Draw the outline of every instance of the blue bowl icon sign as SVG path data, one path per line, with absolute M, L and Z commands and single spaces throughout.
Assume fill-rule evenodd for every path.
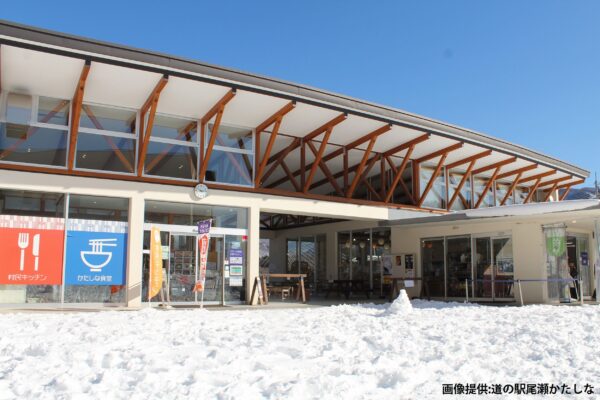
M 113 254 L 111 251 L 105 251 L 105 247 L 117 247 L 116 238 L 109 238 L 107 239 L 92 239 L 87 242 L 91 246 L 91 250 L 83 251 L 80 252 L 81 259 L 86 266 L 89 267 L 91 272 L 99 272 L 111 261 Z

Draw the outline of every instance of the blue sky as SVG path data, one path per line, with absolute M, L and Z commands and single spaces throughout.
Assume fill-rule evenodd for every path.
M 317 87 L 391 106 L 463 126 L 514 142 L 578 165 L 593 172 L 587 184 L 593 183 L 593 173 L 600 168 L 600 1 L 532 1 L 442 1 L 215 1 L 197 2 L 171 1 L 119 2 L 105 1 L 95 3 L 50 1 L 34 2 L 21 0 L 2 4 L 1 18 L 74 34 L 173 54 Z

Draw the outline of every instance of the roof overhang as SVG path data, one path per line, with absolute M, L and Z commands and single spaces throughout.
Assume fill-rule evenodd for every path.
M 461 161 L 488 151 L 486 155 L 476 160 L 473 167 L 482 176 L 506 177 L 507 182 L 515 178 L 514 170 L 525 170 L 518 176 L 523 185 L 549 189 L 558 179 L 562 188 L 589 177 L 589 172 L 574 165 L 520 146 L 470 130 L 391 108 L 305 86 L 182 58 L 40 29 L 0 20 L 1 83 L 3 89 L 18 90 L 26 86 L 40 94 L 69 99 L 77 84 L 81 68 L 86 61 L 92 62 L 85 93 L 85 101 L 140 109 L 161 76 L 169 75 L 169 83 L 162 92 L 157 112 L 198 119 L 230 89 L 237 89 L 237 94 L 228 106 L 222 121 L 236 125 L 255 127 L 289 102 L 296 101 L 298 105 L 283 119 L 281 127 L 282 139 L 272 148 L 272 154 L 282 150 L 292 141 L 342 114 L 348 117 L 336 126 L 323 153 L 323 158 L 389 123 L 393 126 L 372 145 L 372 151 L 382 154 L 425 134 L 431 135 L 429 140 L 419 144 L 411 155 L 412 159 L 425 159 L 434 164 L 442 157 L 426 157 L 458 144 L 460 148 L 450 153 L 442 160 L 445 166 L 455 165 L 458 170 L 467 168 Z M 369 144 L 367 140 L 348 154 L 350 166 L 359 163 Z M 297 151 L 289 154 L 286 160 L 291 170 L 300 168 L 300 155 Z M 331 170 L 335 172 L 345 169 L 340 156 L 327 162 Z M 390 155 L 401 158 L 407 154 L 407 148 Z M 320 171 L 316 171 L 314 182 L 326 178 Z M 282 175 L 273 174 L 271 182 L 281 179 Z

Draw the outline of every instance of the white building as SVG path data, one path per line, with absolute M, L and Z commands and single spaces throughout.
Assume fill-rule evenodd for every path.
M 490 301 L 556 302 L 574 298 L 590 299 L 595 289 L 593 265 L 598 256 L 596 226 L 600 211 L 596 201 L 562 202 L 571 187 L 583 182 L 590 173 L 571 164 L 495 138 L 421 116 L 308 87 L 175 57 L 0 21 L 0 249 L 5 261 L 0 264 L 0 304 L 15 307 L 69 304 L 138 306 L 147 301 L 149 230 L 157 226 L 161 231 L 167 294 L 173 304 L 198 304 L 201 294 L 191 291 L 198 277 L 197 221 L 213 219 L 204 302 L 215 304 L 249 303 L 253 283 L 259 272 L 261 238 L 269 254 L 269 273 L 305 273 L 307 289 L 314 298 L 326 294 L 333 288 L 384 297 L 391 282 L 412 281 L 411 295 L 448 299 L 467 297 Z M 201 183 L 209 189 L 202 200 L 193 191 Z

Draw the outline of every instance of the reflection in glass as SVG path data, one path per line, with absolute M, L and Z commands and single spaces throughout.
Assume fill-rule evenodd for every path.
M 465 280 L 471 279 L 471 242 L 470 237 L 461 237 L 447 238 L 446 247 L 447 288 L 446 297 L 465 297 L 466 293 L 465 288 L 469 283 Z
M 177 145 L 151 141 L 148 146 L 145 162 L 145 174 L 174 178 L 195 180 L 197 176 L 198 156 L 196 147 Z
M 93 129 L 132 134 L 136 134 L 136 111 L 125 109 L 101 106 L 97 105 L 83 104 L 80 120 L 80 127 Z
M 352 245 L 350 232 L 338 232 L 338 278 L 343 280 L 350 279 L 351 250 Z
M 168 224 L 194 226 L 201 220 L 208 219 L 212 219 L 212 227 L 247 229 L 247 211 L 243 208 L 225 207 L 204 205 L 189 203 L 180 203 L 156 201 L 145 201 L 145 223 L 151 223 Z
M 252 184 L 253 180 L 253 163 L 254 157 L 250 154 L 232 152 L 213 149 L 208 165 L 206 176 L 207 181 L 231 184 L 243 185 L 247 186 Z
M 5 161 L 57 166 L 66 166 L 66 154 L 68 138 L 68 130 L 61 130 L 9 123 L 0 123 L 0 160 Z
M 231 148 L 241 150 L 246 150 L 253 151 L 253 131 L 246 128 L 228 126 L 221 124 L 219 127 L 219 131 L 215 143 L 216 146 Z M 206 143 L 208 143 L 214 125 L 209 123 L 206 132 Z
M 440 173 L 436 178 L 423 203 L 423 207 L 435 208 L 442 209 L 446 208 L 446 182 L 443 168 Z M 435 171 L 435 168 L 426 166 L 422 166 L 419 168 L 420 180 L 420 195 L 423 194 Z
M 161 138 L 177 140 L 192 143 L 197 143 L 197 126 L 196 122 L 192 120 L 179 118 L 160 114 L 156 114 L 155 117 L 152 129 L 152 138 Z
M 483 194 L 483 192 L 489 180 L 490 179 L 478 177 L 473 178 L 475 204 L 477 204 L 481 196 L 485 196 L 484 197 L 479 206 L 480 208 L 487 207 L 492 207 L 495 203 L 494 198 L 494 194 L 493 185 L 488 189 L 487 193 Z
M 461 210 L 468 209 L 472 208 L 472 204 L 471 197 L 472 199 L 471 183 L 470 179 L 467 178 L 455 200 L 452 205 L 452 210 Z M 448 198 L 452 199 L 464 175 L 465 174 L 461 172 L 451 171 L 448 174 Z
M 421 244 L 423 275 L 423 279 L 428 286 L 429 293 L 433 297 L 445 297 L 445 291 L 444 258 L 444 239 L 424 239 Z
M 509 190 L 511 185 L 509 184 L 497 182 L 496 185 L 496 206 L 500 206 L 502 202 L 506 196 Z M 513 194 L 511 192 L 511 195 L 507 197 L 506 201 L 505 201 L 504 205 L 510 205 L 514 204 Z
M 77 148 L 76 167 L 82 169 L 88 169 L 117 172 L 126 173 L 133 173 L 135 170 L 135 150 L 136 146 L 134 138 L 123 138 L 104 135 L 80 132 L 78 135 Z

